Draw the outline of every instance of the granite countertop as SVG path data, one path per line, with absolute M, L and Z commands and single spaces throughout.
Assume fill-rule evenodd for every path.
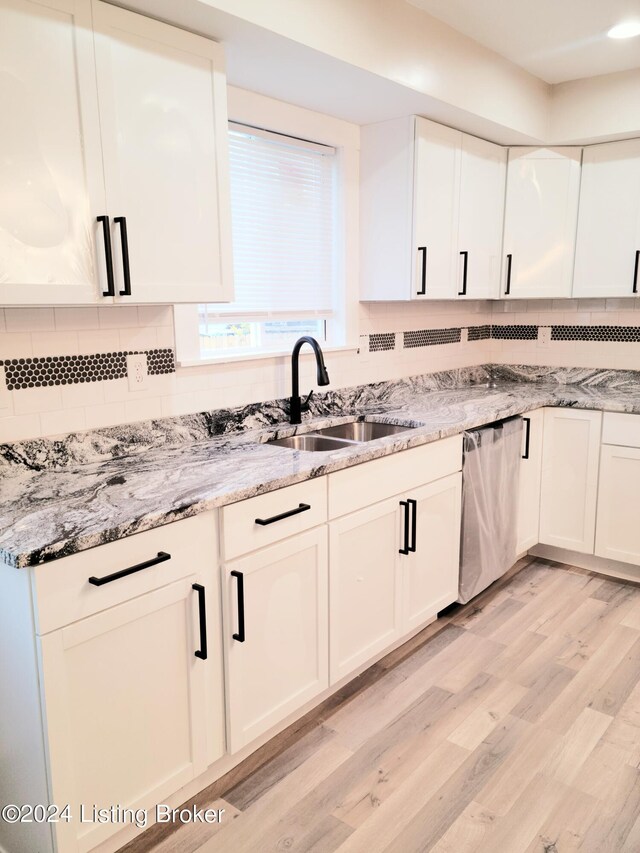
M 62 439 L 34 441 L 0 447 L 0 557 L 8 566 L 25 567 L 49 561 L 192 515 L 438 439 L 546 405 L 640 413 L 640 375 L 630 371 L 582 371 L 570 385 L 562 382 L 567 373 L 545 371 L 534 376 L 531 368 L 495 368 L 483 367 L 372 385 L 317 396 L 311 416 L 296 428 L 286 422 L 286 402 L 281 401 L 76 435 Z M 297 451 L 264 443 L 269 440 L 348 421 L 355 418 L 407 425 L 415 429 L 392 436 L 330 452 Z M 496 388 L 487 382 L 496 378 Z

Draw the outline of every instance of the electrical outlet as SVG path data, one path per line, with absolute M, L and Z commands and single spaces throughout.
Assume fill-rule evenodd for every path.
M 537 348 L 549 348 L 551 341 L 551 327 L 547 326 L 540 326 L 538 332 Z
M 127 354 L 127 370 L 129 391 L 134 391 L 145 390 L 148 385 L 148 374 L 147 355 L 144 353 Z
M 4 366 L 0 366 L 0 411 L 9 409 L 11 405 L 11 394 L 7 387 L 5 370 Z

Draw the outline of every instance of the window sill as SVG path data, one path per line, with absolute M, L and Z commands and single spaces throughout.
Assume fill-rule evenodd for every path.
M 273 351 L 261 353 L 226 354 L 193 360 L 185 360 L 177 359 L 177 365 L 180 367 L 196 367 L 200 366 L 242 362 L 248 362 L 258 360 L 282 358 L 289 358 L 291 355 L 291 350 L 284 350 L 280 351 Z M 333 346 L 322 346 L 323 353 L 342 352 L 359 352 L 359 346 L 355 344 L 351 345 Z M 302 349 L 300 355 L 303 357 L 313 355 L 313 350 Z

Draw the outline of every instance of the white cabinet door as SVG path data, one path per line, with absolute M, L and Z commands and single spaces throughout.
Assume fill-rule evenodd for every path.
M 567 297 L 571 294 L 580 176 L 581 148 L 540 149 L 511 148 L 508 159 L 503 253 L 502 295 L 510 298 Z
M 334 684 L 392 644 L 402 633 L 402 589 L 399 569 L 400 529 L 401 523 L 400 498 L 392 498 L 330 522 L 330 682 Z
M 456 473 L 411 492 L 410 497 L 416 504 L 408 506 L 408 511 L 416 513 L 415 531 L 411 545 L 413 549 L 406 559 L 401 557 L 400 565 L 404 586 L 404 610 L 403 633 L 409 632 L 433 620 L 439 611 L 453 602 L 458 597 L 461 520 L 461 491 L 462 473 Z
M 472 299 L 497 298 L 499 294 L 507 151 L 504 147 L 462 133 L 459 220 L 458 225 L 456 295 Z
M 540 543 L 590 554 L 594 552 L 595 523 L 602 412 L 570 409 L 550 408 L 545 410 L 540 515 Z
M 638 521 L 638 509 L 640 505 L 640 449 L 608 445 L 602 445 L 601 452 L 600 475 L 598 496 L 595 552 L 597 556 L 620 561 L 640 566 L 640 525 Z
M 588 146 L 584 150 L 581 183 L 573 293 L 573 297 L 593 297 L 606 296 L 619 297 L 632 296 L 639 289 L 637 261 L 640 251 L 640 139 Z
M 523 418 L 524 424 L 522 457 L 520 465 L 519 477 L 517 554 L 521 555 L 539 543 L 540 500 L 544 422 L 544 409 L 528 412 Z
M 221 47 L 209 40 L 95 0 L 93 4 L 97 77 L 107 202 L 112 218 L 126 218 L 114 227 L 113 250 L 118 269 L 116 294 L 126 302 L 203 302 L 228 301 L 232 296 L 228 200 L 226 95 Z M 130 267 L 131 295 L 127 297 L 122 267 L 122 229 L 126 224 Z
M 79 823 L 80 803 L 85 805 L 87 821 L 91 819 L 91 806 L 104 807 L 151 808 L 207 768 L 207 747 L 206 676 L 207 662 L 194 655 L 200 648 L 198 593 L 191 586 L 199 579 L 194 575 L 45 635 L 40 641 L 50 762 L 52 803 L 70 803 L 74 822 L 56 824 L 57 850 L 87 852 L 121 828 L 117 822 Z
M 421 299 L 447 299 L 456 298 L 457 290 L 455 254 L 457 249 L 456 241 L 459 197 L 461 132 L 417 117 L 416 121 L 414 191 L 414 257 L 412 298 Z
M 90 303 L 102 300 L 104 264 L 104 247 L 96 216 L 106 214 L 95 85 L 90 0 L 0 0 L 0 57 L 0 111 L 4 117 L 0 147 L 0 304 L 17 305 Z
M 227 675 L 227 714 L 230 749 L 235 752 L 283 720 L 328 687 L 328 581 L 326 527 L 322 526 L 231 562 L 224 569 L 224 616 Z

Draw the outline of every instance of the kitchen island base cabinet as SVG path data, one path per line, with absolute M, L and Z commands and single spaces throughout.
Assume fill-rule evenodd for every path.
M 540 509 L 540 543 L 593 555 L 595 531 L 598 473 L 601 434 L 602 412 L 596 411 L 556 408 L 546 408 L 544 418 L 544 437 Z
M 128 808 L 151 808 L 205 770 L 207 765 L 206 663 L 194 655 L 199 648 L 198 597 L 192 585 L 199 579 L 194 575 L 48 634 L 40 639 L 51 775 L 52 803 L 69 803 L 74 821 L 56 825 L 58 846 L 63 851 L 88 851 L 121 828 L 117 822 L 91 822 L 93 806 L 101 808 L 118 804 Z M 82 807 L 87 822 L 80 822 Z
M 640 566 L 640 525 L 638 521 L 638 508 L 640 504 L 640 448 L 608 445 L 603 445 L 601 451 L 600 475 L 598 494 L 598 508 L 595 547 L 595 554 L 600 557 Z
M 295 536 L 226 564 L 224 571 L 224 621 L 227 676 L 227 714 L 230 751 L 236 752 L 328 688 L 328 575 L 326 530 L 324 526 Z

